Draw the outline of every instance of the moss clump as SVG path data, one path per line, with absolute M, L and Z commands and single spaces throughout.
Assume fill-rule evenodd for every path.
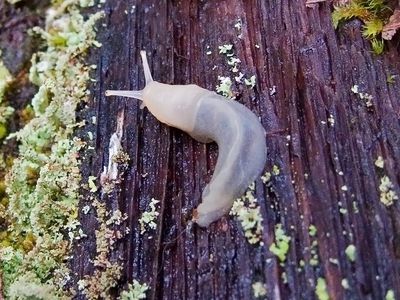
M 391 11 L 387 5 L 385 0 L 351 0 L 346 6 L 336 6 L 332 15 L 333 24 L 336 29 L 340 23 L 355 18 L 360 19 L 364 24 L 362 32 L 363 36 L 370 40 L 373 51 L 377 54 L 381 54 L 384 49 L 384 43 L 381 35 L 383 30 L 384 23 L 388 20 Z
M 94 26 L 97 20 L 101 17 L 101 13 L 97 13 L 86 19 L 80 14 L 77 1 L 54 1 L 52 6 L 48 11 L 45 30 L 37 27 L 31 31 L 43 40 L 42 51 L 33 55 L 29 79 L 40 88 L 32 100 L 33 116 L 20 131 L 8 136 L 19 141 L 19 151 L 6 178 L 6 189 L 8 200 L 6 211 L 9 217 L 9 223 L 1 236 L 0 265 L 3 275 L 5 296 L 12 299 L 29 298 L 33 296 L 43 299 L 62 299 L 70 296 L 65 287 L 70 278 L 67 262 L 72 241 L 81 237 L 78 228 L 80 224 L 77 220 L 78 194 L 81 178 L 79 170 L 78 150 L 85 144 L 72 136 L 75 125 L 75 111 L 79 103 L 86 100 L 89 93 L 86 86 L 89 81 L 90 66 L 86 65 L 82 60 L 89 47 L 96 44 Z M 34 294 L 38 290 L 45 294 Z

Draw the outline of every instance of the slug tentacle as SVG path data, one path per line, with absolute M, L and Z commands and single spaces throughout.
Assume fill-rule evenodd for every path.
M 137 91 L 131 90 L 133 91 L 117 90 L 106 90 L 105 95 L 108 96 L 118 96 L 132 98 L 143 100 L 143 91 L 141 90 Z
M 140 50 L 141 59 L 142 57 L 142 62 L 144 70 L 145 79 L 146 83 L 146 86 L 153 81 L 153 80 L 150 69 L 147 58 L 146 53 L 146 51 L 142 50 L 141 52 Z

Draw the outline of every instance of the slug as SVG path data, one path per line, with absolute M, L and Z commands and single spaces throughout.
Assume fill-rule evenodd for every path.
M 146 85 L 143 90 L 135 91 L 107 90 L 105 96 L 118 96 L 134 98 L 143 101 L 141 108 L 146 107 L 161 122 L 184 131 L 198 141 L 206 143 L 213 141 L 217 143 L 219 151 L 217 163 L 211 180 L 202 193 L 202 203 L 194 210 L 193 219 L 200 227 L 206 227 L 227 213 L 231 208 L 235 199 L 241 196 L 249 185 L 260 175 L 264 167 L 267 152 L 265 135 L 265 131 L 256 115 L 243 105 L 194 84 L 184 85 L 168 85 L 153 80 L 148 63 L 145 50 L 141 52 Z

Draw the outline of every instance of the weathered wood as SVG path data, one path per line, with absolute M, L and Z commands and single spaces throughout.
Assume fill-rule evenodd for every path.
M 120 191 L 104 199 L 109 207 L 128 213 L 131 234 L 117 245 L 112 257 L 123 256 L 125 276 L 119 287 L 135 278 L 150 284 L 150 298 L 252 299 L 251 282 L 266 281 L 269 299 L 313 299 L 316 279 L 321 276 L 326 278 L 331 299 L 383 299 L 387 290 L 393 288 L 399 294 L 399 205 L 386 208 L 379 201 L 379 174 L 373 164 L 378 155 L 385 157 L 385 171 L 394 182 L 398 193 L 400 151 L 399 146 L 399 81 L 389 85 L 386 81 L 387 75 L 399 73 L 399 58 L 395 43 L 390 45 L 384 56 L 376 57 L 371 53 L 369 45 L 360 35 L 360 22 L 352 21 L 337 32 L 331 27 L 331 4 L 321 2 L 315 9 L 307 9 L 302 1 L 193 1 L 167 1 L 125 2 L 121 1 L 106 4 L 106 27 L 100 30 L 102 49 L 98 57 L 97 83 L 94 87 L 90 113 L 97 115 L 96 150 L 90 163 L 85 164 L 91 174 L 98 175 L 106 163 L 108 140 L 115 129 L 117 112 L 124 109 L 123 146 L 132 159 Z M 280 167 L 282 175 L 275 178 L 269 191 L 257 180 L 256 187 L 264 219 L 264 243 L 269 246 L 273 240 L 273 225 L 282 222 L 292 238 L 288 261 L 283 268 L 279 266 L 275 257 L 264 247 L 254 247 L 247 243 L 237 222 L 228 217 L 204 230 L 195 226 L 183 233 L 192 209 L 200 202 L 201 191 L 210 178 L 217 156 L 217 146 L 197 143 L 184 133 L 161 124 L 146 110 L 140 110 L 137 101 L 125 99 L 105 99 L 104 90 L 109 88 L 132 89 L 143 87 L 144 81 L 139 56 L 139 49 L 147 49 L 155 80 L 177 84 L 194 83 L 213 90 L 219 74 L 228 72 L 216 47 L 226 43 L 232 43 L 245 71 L 258 75 L 255 91 L 243 90 L 238 100 L 259 115 L 268 133 L 268 171 L 275 164 Z M 148 240 L 139 234 L 138 218 L 152 197 L 162 200 L 160 219 L 154 239 Z M 311 242 L 307 232 L 309 224 L 315 224 L 318 230 L 319 267 L 306 266 L 302 271 L 298 271 L 299 260 L 309 260 Z M 93 241 L 89 239 L 76 254 L 82 263 L 76 265 L 81 275 L 90 272 L 89 258 L 93 253 Z M 369 111 L 350 90 L 355 83 L 373 96 L 373 110 Z M 355 244 L 359 257 L 354 264 L 349 262 L 343 250 L 350 244 Z M 242 37 L 238 38 L 234 25 L 239 18 L 243 22 Z M 89 233 L 94 225 L 89 216 L 82 220 Z M 348 278 L 350 289 L 346 291 L 341 285 L 342 278 Z M 327 125 L 330 113 L 336 121 L 332 128 Z M 280 277 L 283 271 L 287 274 L 288 283 L 284 285 Z M 348 213 L 339 214 L 339 200 Z M 268 89 L 275 85 L 277 93 L 271 97 Z M 207 44 L 213 50 L 211 55 L 205 55 Z M 338 258 L 339 266 L 330 262 L 329 258 Z M 358 206 L 358 214 L 353 211 L 353 201 Z M 345 185 L 349 189 L 345 192 L 340 189 Z M 130 13 L 132 5 L 137 7 Z
M 126 224 L 131 233 L 117 241 L 111 254 L 111 261 L 120 261 L 123 266 L 123 276 L 118 285 L 117 294 L 133 279 L 149 283 L 149 299 L 253 299 L 252 283 L 259 281 L 266 283 L 268 299 L 315 299 L 316 278 L 325 277 L 331 299 L 384 299 L 387 290 L 393 289 L 400 298 L 400 221 L 399 202 L 387 208 L 379 201 L 379 179 L 386 174 L 393 181 L 395 193 L 400 196 L 400 122 L 400 78 L 390 85 L 387 81 L 388 74 L 400 75 L 398 45 L 395 39 L 390 42 L 383 56 L 372 55 L 369 44 L 360 34 L 361 23 L 355 19 L 336 32 L 331 25 L 331 3 L 319 3 L 313 8 L 306 8 L 304 1 L 277 0 L 271 1 L 184 1 L 108 1 L 105 6 L 104 27 L 99 25 L 99 40 L 104 46 L 92 54 L 91 59 L 98 67 L 93 76 L 98 82 L 92 86 L 92 98 L 88 108 L 80 112 L 82 120 L 97 116 L 97 124 L 89 124 L 84 130 L 94 132 L 94 151 L 85 152 L 82 167 L 84 177 L 99 176 L 108 162 L 108 143 L 116 128 L 118 113 L 123 113 L 124 123 L 122 146 L 130 157 L 130 163 L 117 190 L 100 198 L 110 210 L 119 209 L 128 215 Z M 263 246 L 254 246 L 247 243 L 239 223 L 231 217 L 224 218 L 206 229 L 188 225 L 192 210 L 200 203 L 201 191 L 210 179 L 218 154 L 216 144 L 206 145 L 196 142 L 184 133 L 160 123 L 146 109 L 140 110 L 138 101 L 119 98 L 105 99 L 105 89 L 141 89 L 145 84 L 138 50 L 147 49 L 154 80 L 174 84 L 194 83 L 211 90 L 215 89 L 218 75 L 231 74 L 224 58 L 218 52 L 218 46 L 231 42 L 246 74 L 256 74 L 257 82 L 255 89 L 240 88 L 238 100 L 259 116 L 267 132 L 268 158 L 265 170 L 271 170 L 274 164 L 280 167 L 280 175 L 273 178 L 270 188 L 257 179 L 256 192 L 264 220 Z M 92 260 L 96 254 L 95 231 L 97 227 L 96 216 L 91 212 L 80 216 L 82 226 L 88 237 L 76 245 L 72 265 L 76 281 L 93 272 Z M 273 232 L 275 223 L 282 223 L 292 239 L 286 263 L 282 267 L 268 248 L 274 239 Z M 140 234 L 139 217 L 153 197 L 162 201 L 156 232 L 151 233 L 152 239 Z M 299 270 L 299 260 L 310 261 L 312 240 L 307 232 L 311 223 L 317 227 L 319 265 L 307 264 Z M 359 85 L 362 90 L 373 96 L 373 106 L 370 110 L 351 90 L 352 85 Z M 358 259 L 353 263 L 346 258 L 345 249 L 350 243 L 356 246 Z M 386 160 L 384 170 L 375 168 L 374 163 L 379 154 Z M 239 18 L 242 23 L 241 39 L 234 26 Z M 351 287 L 346 291 L 340 283 L 345 277 Z M 88 196 L 82 202 L 82 207 L 91 201 Z M 329 127 L 330 114 L 336 122 Z M 207 46 L 211 47 L 212 55 L 206 55 Z M 287 277 L 287 284 L 281 278 L 283 271 Z M 276 85 L 276 94 L 269 92 Z M 340 208 L 346 209 L 347 213 L 340 213 Z

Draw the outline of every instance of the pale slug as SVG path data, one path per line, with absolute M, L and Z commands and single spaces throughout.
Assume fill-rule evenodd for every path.
M 230 210 L 235 199 L 243 194 L 249 184 L 255 180 L 261 173 L 264 167 L 267 151 L 266 146 L 265 131 L 256 115 L 243 105 L 193 84 L 187 85 L 168 85 L 153 80 L 147 60 L 145 51 L 140 51 L 143 63 L 146 85 L 144 89 L 139 91 L 128 91 L 110 90 L 106 91 L 106 96 L 119 96 L 135 98 L 143 101 L 142 107 L 146 106 L 153 115 L 161 122 L 185 131 L 198 141 L 207 143 L 213 141 L 218 144 L 219 152 L 218 158 L 214 173 L 210 182 L 205 188 L 202 194 L 202 202 L 194 212 L 194 221 L 201 226 L 205 227 L 217 220 Z

